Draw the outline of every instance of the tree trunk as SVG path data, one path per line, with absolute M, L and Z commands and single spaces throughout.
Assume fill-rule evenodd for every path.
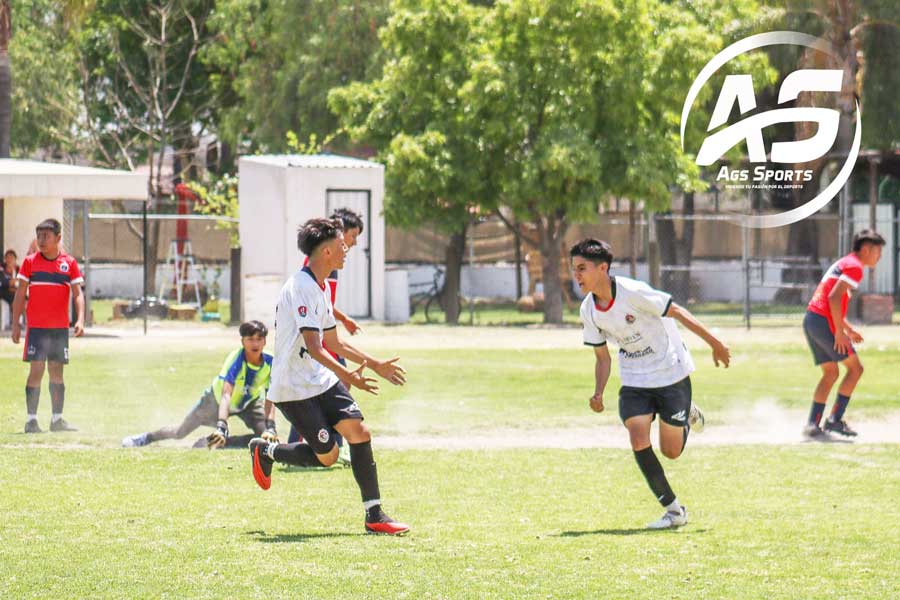
M 540 245 L 542 256 L 542 278 L 544 293 L 544 323 L 553 324 L 561 324 L 563 320 L 563 293 L 560 279 L 561 245 L 567 226 L 564 216 L 558 214 L 550 217 L 542 217 L 535 220 L 540 238 Z
M 465 250 L 467 227 L 463 226 L 461 230 L 451 235 L 445 254 L 445 278 L 441 301 L 445 310 L 446 322 L 450 324 L 458 324 L 460 309 L 459 300 L 461 288 L 461 269 Z
M 11 23 L 11 8 L 9 0 L 0 0 L 0 158 L 9 158 L 11 142 L 11 100 L 12 84 L 11 69 L 8 51 L 8 45 L 12 34 Z
M 657 236 L 659 243 L 661 261 L 662 265 L 681 266 L 690 266 L 692 257 L 694 234 L 694 221 L 690 219 L 694 212 L 694 193 L 684 193 L 684 200 L 683 215 L 687 217 L 684 221 L 681 237 L 677 237 L 673 219 L 669 218 L 658 219 L 656 225 Z M 690 270 L 679 270 L 671 271 L 667 270 L 662 274 L 661 283 L 661 288 L 671 294 L 677 303 L 686 304 L 691 300 L 690 283 Z

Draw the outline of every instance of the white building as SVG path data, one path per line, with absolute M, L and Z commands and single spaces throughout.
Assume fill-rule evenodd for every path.
M 239 159 L 239 198 L 240 212 L 242 319 L 258 319 L 269 325 L 273 323 L 277 296 L 285 280 L 302 266 L 304 257 L 297 247 L 297 228 L 310 218 L 327 217 L 337 208 L 349 208 L 362 215 L 365 228 L 357 246 L 351 250 L 339 279 L 337 303 L 350 316 L 383 320 L 385 316 L 384 254 L 385 230 L 383 214 L 384 167 L 378 163 L 335 155 L 263 155 L 243 157 Z

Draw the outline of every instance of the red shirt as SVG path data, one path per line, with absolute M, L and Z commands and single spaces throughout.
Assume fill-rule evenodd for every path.
M 863 276 L 863 265 L 857 256 L 851 253 L 835 262 L 825 273 L 808 305 L 808 310 L 827 318 L 831 331 L 836 331 L 829 306 L 828 297 L 838 281 L 844 281 L 848 283 L 851 289 L 858 289 Z M 841 318 L 846 317 L 850 295 L 849 289 L 841 300 Z
M 84 281 L 75 258 L 61 252 L 54 260 L 47 260 L 41 253 L 37 252 L 26 257 L 23 262 L 19 271 L 18 278 L 29 283 L 29 294 L 26 312 L 29 328 L 69 328 L 69 309 L 70 287 Z

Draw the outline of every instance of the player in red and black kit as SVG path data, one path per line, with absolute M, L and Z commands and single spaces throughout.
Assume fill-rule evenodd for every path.
M 885 240 L 881 235 L 869 228 L 854 235 L 851 253 L 837 261 L 827 270 L 808 305 L 808 310 L 803 321 L 803 328 L 816 364 L 822 367 L 822 376 L 815 390 L 813 403 L 808 422 L 804 429 L 804 434 L 812 439 L 826 437 L 826 432 L 833 432 L 850 437 L 858 435 L 843 419 L 850 397 L 863 373 L 863 367 L 852 344 L 864 341 L 861 334 L 852 327 L 846 319 L 847 309 L 851 291 L 858 288 L 862 280 L 865 267 L 873 268 L 880 259 Z M 846 373 L 838 389 L 838 393 L 830 415 L 821 429 L 820 423 L 828 396 L 839 375 L 838 362 L 845 365 Z
M 341 208 L 335 211 L 330 218 L 339 220 L 343 226 L 343 238 L 348 250 L 353 248 L 356 244 L 364 229 L 364 225 L 361 215 L 349 209 Z M 357 322 L 337 308 L 335 304 L 338 279 L 338 271 L 333 271 L 325 281 L 328 287 L 328 293 L 336 320 L 342 323 L 350 335 L 356 335 L 361 329 Z M 339 463 L 345 466 L 351 464 L 348 450 L 345 446 L 339 433 L 333 430 L 332 434 L 340 448 Z M 288 439 L 289 444 L 302 441 L 301 434 L 292 426 Z M 329 354 L 343 365 L 347 366 L 345 360 L 325 347 Z M 309 258 L 307 257 L 304 262 L 304 266 L 308 266 Z
M 77 431 L 62 418 L 65 389 L 63 378 L 63 366 L 68 363 L 69 313 L 70 290 L 74 297 L 77 313 L 74 334 L 77 338 L 83 335 L 85 306 L 81 290 L 83 279 L 75 259 L 60 251 L 61 225 L 56 219 L 47 219 L 36 227 L 38 252 L 25 257 L 17 276 L 20 281 L 13 304 L 13 318 L 12 341 L 18 344 L 21 334 L 19 321 L 25 302 L 26 289 L 29 295 L 27 306 L 27 327 L 23 360 L 31 363 L 25 391 L 28 419 L 25 425 L 25 433 L 41 433 L 37 418 L 40 388 L 46 362 L 49 373 L 52 410 L 51 431 Z

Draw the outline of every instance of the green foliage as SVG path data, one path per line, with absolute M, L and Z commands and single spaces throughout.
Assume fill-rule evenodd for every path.
M 313 134 L 323 138 L 337 129 L 337 120 L 327 107 L 327 94 L 331 88 L 378 76 L 381 63 L 377 36 L 378 28 L 385 22 L 388 13 L 386 0 L 359 1 L 355 0 L 308 0 L 294 1 L 230 0 L 218 4 L 210 25 L 217 33 L 216 42 L 203 50 L 203 60 L 213 71 L 211 82 L 216 99 L 215 116 L 222 138 L 244 151 L 281 152 L 287 150 L 286 133 L 293 130 L 301 140 Z M 346 142 L 339 138 L 333 141 L 337 147 Z
M 238 176 L 231 174 L 227 174 L 220 177 L 210 175 L 203 181 L 191 181 L 186 184 L 199 198 L 199 202 L 195 203 L 193 210 L 197 214 L 229 217 L 235 219 L 239 219 L 238 182 Z M 230 235 L 230 247 L 235 248 L 240 247 L 239 230 L 237 221 L 216 221 L 217 228 L 229 231 Z
M 12 92 L 12 113 L 11 152 L 14 157 L 27 157 L 40 148 L 51 152 L 76 153 L 87 144 L 86 133 L 82 130 L 80 89 L 76 66 L 76 52 L 71 39 L 71 30 L 61 3 L 54 0 L 11 0 L 13 35 L 9 47 L 10 60 L 13 79 Z
M 480 24 L 486 16 L 486 9 L 472 6 L 462 0 L 401 0 L 393 4 L 391 17 L 380 33 L 385 61 L 382 77 L 370 83 L 356 83 L 331 91 L 329 103 L 353 139 L 375 147 L 386 166 L 385 214 L 389 223 L 409 228 L 428 223 L 448 233 L 457 233 L 480 212 L 491 210 L 497 200 L 494 175 L 494 156 L 484 151 L 479 121 L 474 119 L 464 89 L 479 46 Z

